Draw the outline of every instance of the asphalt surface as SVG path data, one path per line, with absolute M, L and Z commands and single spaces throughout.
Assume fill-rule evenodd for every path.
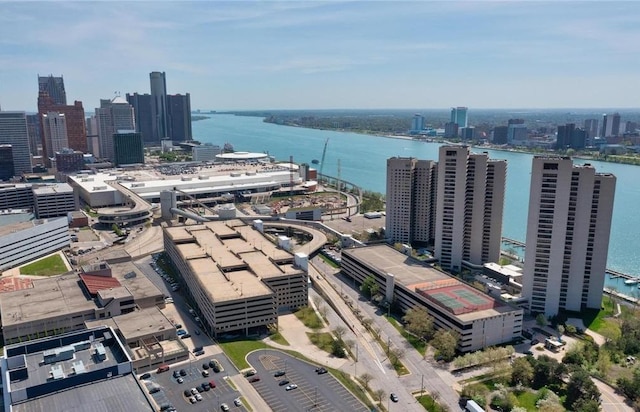
M 368 411 L 367 407 L 356 398 L 337 380 L 329 373 L 318 375 L 315 371 L 316 366 L 297 359 L 283 352 L 272 350 L 258 350 L 249 354 L 247 358 L 250 365 L 255 369 L 261 380 L 252 384 L 273 411 L 324 411 L 328 412 L 339 411 Z M 279 381 L 284 379 L 289 380 L 289 384 L 296 384 L 299 388 L 286 391 L 286 385 L 280 386 Z M 275 378 L 274 373 L 279 370 L 286 371 L 285 376 Z
M 200 365 L 194 363 L 193 365 L 174 366 L 167 372 L 159 373 L 153 372 L 151 378 L 143 381 L 145 387 L 149 390 L 155 387 L 162 389 L 151 395 L 158 406 L 169 404 L 173 405 L 178 411 L 200 412 L 219 411 L 221 403 L 227 403 L 233 410 L 242 411 L 247 410 L 243 407 L 236 407 L 233 402 L 235 398 L 239 397 L 240 393 L 231 386 L 227 382 L 223 375 L 211 372 L 210 377 L 202 377 Z M 183 392 L 211 380 L 215 382 L 216 388 L 200 393 L 203 399 L 192 404 Z M 173 377 L 172 371 L 184 369 L 187 373 L 182 384 L 177 383 L 177 379 Z

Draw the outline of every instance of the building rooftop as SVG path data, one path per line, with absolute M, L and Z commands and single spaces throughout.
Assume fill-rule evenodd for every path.
M 88 291 L 92 295 L 96 295 L 99 291 L 103 289 L 116 288 L 121 286 L 119 281 L 112 277 L 101 276 L 84 274 L 79 274 L 80 277 L 84 285 Z
M 33 228 L 40 225 L 57 220 L 62 219 L 67 220 L 66 216 L 61 218 L 41 219 L 36 219 L 25 222 L 19 222 L 5 225 L 0 227 L 0 237 L 5 236 L 10 234 Z
M 69 274 L 60 276 L 35 280 L 32 288 L 3 293 L 0 302 L 0 313 L 3 325 L 6 326 L 49 318 L 53 316 L 62 316 L 69 313 L 94 310 L 96 306 L 89 296 L 85 295 L 79 284 L 80 280 L 76 274 Z
M 42 195 L 61 194 L 73 194 L 73 188 L 69 184 L 65 183 L 57 183 L 59 184 L 46 185 L 42 186 L 38 185 L 33 187 L 33 191 L 34 195 L 38 196 Z
M 277 247 L 259 232 L 240 220 L 236 219 L 225 222 L 219 221 L 187 226 L 168 227 L 164 229 L 166 236 L 177 243 L 175 247 L 183 259 L 188 262 L 193 272 L 205 288 L 213 301 L 223 301 L 272 294 L 271 290 L 260 280 L 275 277 L 300 274 L 302 270 L 292 266 L 293 256 L 288 252 Z M 282 263 L 275 261 L 271 255 L 285 261 Z
M 141 337 L 145 337 L 158 331 L 171 330 L 175 330 L 174 326 L 159 309 L 157 306 L 139 310 L 114 317 L 108 320 L 112 328 L 118 329 L 124 338 L 128 341 L 137 339 Z M 97 325 L 105 322 L 104 318 L 86 323 L 89 328 L 92 325 Z
M 40 412 L 57 411 L 80 412 L 108 412 L 147 411 L 151 412 L 156 410 L 149 403 L 132 374 L 126 375 L 91 383 L 91 384 L 69 390 L 58 392 L 12 406 L 13 412 Z
M 426 298 L 432 302 L 445 309 L 464 322 L 471 321 L 511 311 L 515 309 L 501 303 L 487 295 L 482 293 L 453 277 L 415 260 L 386 245 L 377 245 L 360 248 L 346 249 L 342 253 L 351 255 L 382 272 L 393 274 L 396 283 Z
M 123 263 L 113 263 L 110 265 L 112 270 L 112 276 L 119 281 L 119 283 L 129 291 L 136 301 L 151 297 L 163 296 L 163 294 L 154 283 L 150 281 L 147 277 L 136 265 L 131 262 L 125 262 Z

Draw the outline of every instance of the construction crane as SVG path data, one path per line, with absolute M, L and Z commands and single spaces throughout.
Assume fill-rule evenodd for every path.
M 320 163 L 319 176 L 320 174 L 319 179 L 322 174 L 323 169 L 325 161 L 326 152 L 327 150 L 327 146 L 329 139 L 328 137 L 325 142 L 321 159 Z

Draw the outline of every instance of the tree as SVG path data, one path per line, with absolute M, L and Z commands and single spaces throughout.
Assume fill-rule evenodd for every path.
M 428 340 L 433 336 L 434 330 L 434 321 L 425 308 L 418 306 L 416 306 L 407 310 L 403 318 L 406 330 L 423 340 Z
M 541 313 L 537 315 L 536 320 L 536 324 L 539 326 L 543 327 L 547 325 L 548 323 L 548 322 L 544 314 Z
M 338 340 L 342 341 L 342 339 L 344 335 L 346 332 L 346 328 L 342 326 L 338 326 L 332 330 L 333 333 L 336 337 Z
M 436 356 L 441 357 L 444 361 L 448 362 L 452 360 L 455 356 L 457 343 L 458 340 L 454 333 L 450 331 L 442 329 L 439 329 L 434 335 L 434 336 L 430 343 L 436 351 Z
M 379 287 L 375 279 L 372 275 L 367 276 L 360 287 L 360 289 L 363 295 L 370 299 L 378 293 Z
M 587 372 L 581 369 L 578 369 L 572 373 L 567 386 L 567 395 L 565 403 L 566 406 L 569 410 L 582 411 L 586 410 L 578 407 L 579 406 L 587 406 L 591 405 L 586 401 L 594 401 L 598 402 L 600 398 L 600 392 Z
M 598 354 L 598 359 L 596 365 L 598 370 L 602 376 L 606 376 L 608 373 L 611 366 L 611 359 L 609 351 L 601 347 Z
M 518 385 L 529 386 L 533 378 L 534 372 L 533 368 L 527 359 L 523 357 L 514 360 L 512 365 L 511 380 L 512 385 Z
M 378 389 L 373 392 L 373 394 L 375 399 L 380 403 L 382 403 L 382 399 L 384 398 L 386 394 L 384 390 L 382 389 Z
M 405 350 L 401 348 L 389 348 L 389 359 L 392 365 L 395 367 L 399 364 L 401 359 L 405 356 Z
M 331 353 L 335 356 L 340 358 L 344 358 L 346 356 L 344 343 L 340 340 L 335 338 L 332 342 L 332 351 Z
M 366 373 L 361 374 L 359 379 L 365 388 L 368 388 L 368 386 L 373 377 L 371 374 L 364 372 Z

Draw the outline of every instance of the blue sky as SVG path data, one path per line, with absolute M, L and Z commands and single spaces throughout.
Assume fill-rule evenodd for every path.
M 552 2 L 523 1 L 501 2 L 476 1 L 470 2 L 295 1 L 227 2 L 140 1 L 124 2 L 8 2 L 0 0 L 0 104 L 3 110 L 36 110 L 37 74 L 64 75 L 68 101 L 83 100 L 85 111 L 92 112 L 102 98 L 111 98 L 115 91 L 149 93 L 149 71 L 166 71 L 168 93 L 191 93 L 192 109 L 431 108 L 465 105 L 471 108 L 519 108 L 640 107 L 640 2 Z

